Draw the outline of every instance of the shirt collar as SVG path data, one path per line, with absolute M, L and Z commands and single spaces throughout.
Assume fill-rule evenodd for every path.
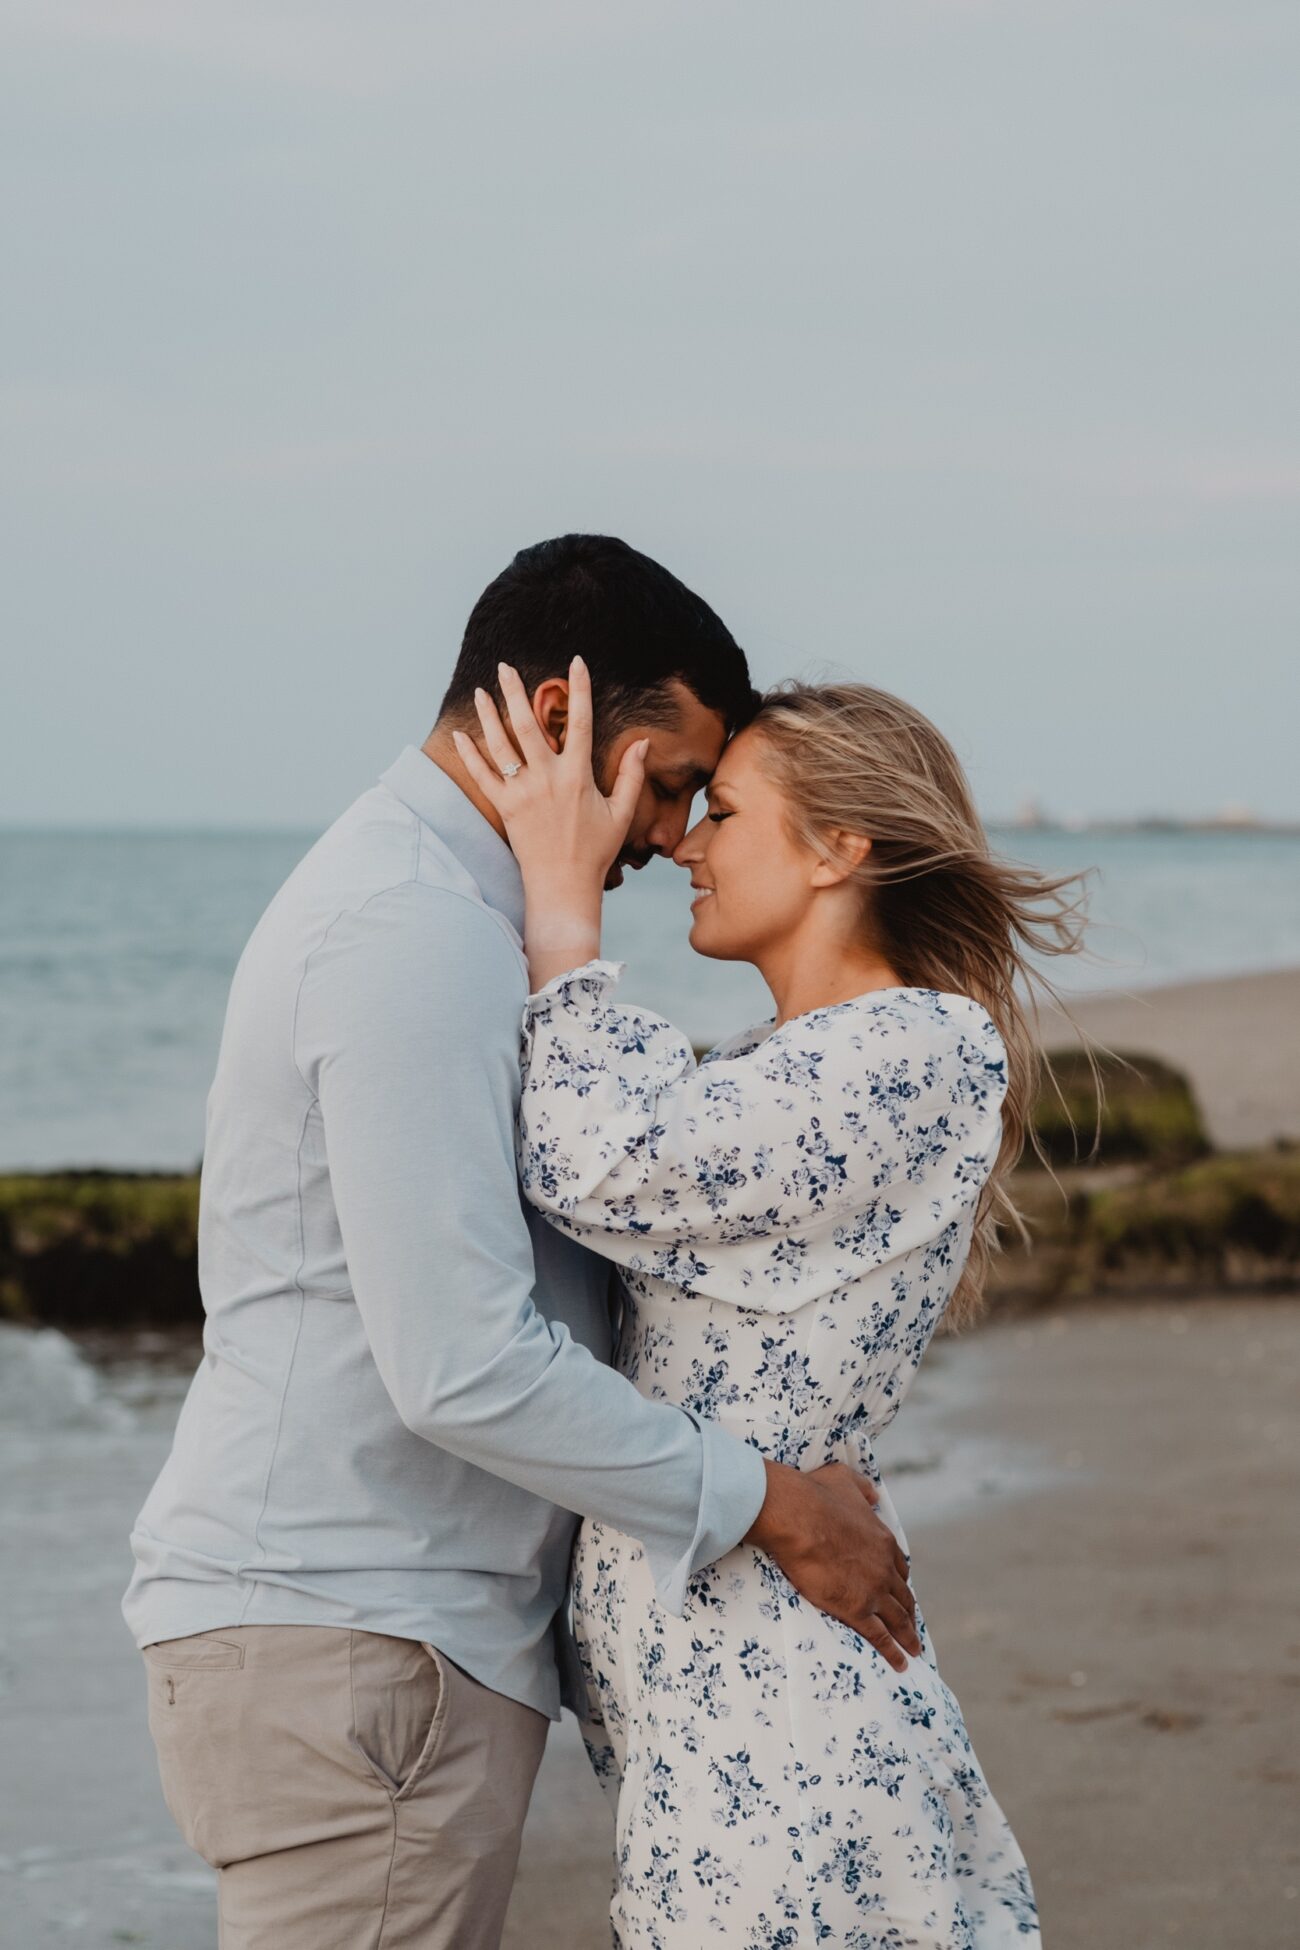
M 524 920 L 524 891 L 519 868 L 511 849 L 453 780 L 418 747 L 408 746 L 381 777 L 381 783 L 435 833 L 473 878 L 485 902 L 503 914 L 522 937 Z

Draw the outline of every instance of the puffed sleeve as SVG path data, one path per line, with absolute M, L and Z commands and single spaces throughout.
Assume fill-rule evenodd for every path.
M 997 1154 L 1006 1054 L 990 1017 L 971 999 L 922 990 L 897 990 L 797 1017 L 755 1044 L 697 1065 L 687 1041 L 664 1019 L 619 1003 L 621 965 L 597 960 L 561 976 L 529 998 L 525 1009 L 518 1161 L 526 1196 L 555 1223 L 620 1265 L 672 1281 L 687 1290 L 752 1308 L 788 1311 L 927 1241 L 972 1211 Z

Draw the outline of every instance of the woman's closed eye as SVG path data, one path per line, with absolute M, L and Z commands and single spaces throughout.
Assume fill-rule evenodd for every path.
M 729 811 L 708 812 L 707 817 L 713 823 L 719 823 L 728 818 L 735 816 Z

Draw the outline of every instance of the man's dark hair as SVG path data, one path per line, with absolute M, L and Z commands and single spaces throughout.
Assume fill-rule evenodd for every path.
M 595 739 L 599 749 L 629 723 L 670 723 L 676 715 L 668 688 L 675 678 L 724 720 L 729 735 L 749 720 L 757 703 L 744 654 L 714 610 L 659 564 L 613 536 L 573 534 L 529 546 L 486 588 L 471 612 L 452 679 L 440 708 L 440 717 L 472 717 L 475 686 L 499 698 L 498 663 L 507 661 L 517 669 L 530 694 L 548 678 L 565 677 L 572 657 L 581 654 L 591 672 Z

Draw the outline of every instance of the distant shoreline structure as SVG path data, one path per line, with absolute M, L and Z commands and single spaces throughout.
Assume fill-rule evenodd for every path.
M 1295 838 L 1300 835 L 1300 821 L 1261 817 L 1245 806 L 1228 805 L 1209 815 L 1187 816 L 1160 813 L 1115 815 L 1055 814 L 1031 797 L 1013 812 L 983 815 L 985 828 L 997 832 L 1080 834 L 1244 834 Z M 191 841 L 248 841 L 297 842 L 309 848 L 331 822 L 325 816 L 316 825 L 236 826 L 195 824 L 155 825 L 74 822 L 69 824 L 0 819 L 0 840 L 66 840 L 182 842 Z
M 1244 805 L 1226 805 L 1216 813 L 1192 818 L 1163 814 L 1119 817 L 1057 816 L 1045 810 L 1038 800 L 1028 799 L 1012 816 L 988 820 L 989 828 L 1003 831 L 1028 832 L 1134 834 L 1243 834 L 1292 837 L 1300 834 L 1300 821 L 1283 821 L 1261 818 Z

